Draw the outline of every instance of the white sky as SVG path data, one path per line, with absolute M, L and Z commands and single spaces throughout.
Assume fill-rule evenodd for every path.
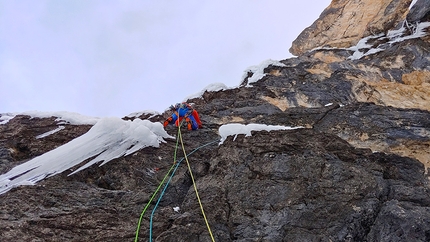
M 292 42 L 304 29 L 312 24 L 329 4 L 330 0 L 239 0 L 195 1 L 189 0 L 175 1 L 159 0 L 155 1 L 143 0 L 114 1 L 106 0 L 22 0 L 18 1 L 0 0 L 0 113 L 35 110 L 42 111 L 68 111 L 98 117 L 113 116 L 120 117 L 143 110 L 163 111 L 171 104 L 182 101 L 186 97 L 199 92 L 211 83 L 223 83 L 229 87 L 238 85 L 245 69 L 268 59 L 280 60 L 292 57 L 288 51 Z

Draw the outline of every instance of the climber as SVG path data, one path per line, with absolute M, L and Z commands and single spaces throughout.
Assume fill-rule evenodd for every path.
M 186 120 L 188 130 L 195 130 L 201 128 L 202 128 L 202 124 L 198 114 L 196 110 L 192 108 L 193 107 L 189 104 L 185 102 L 181 103 L 177 103 L 175 106 L 171 105 L 169 109 L 173 112 L 171 116 L 164 123 L 164 127 L 165 127 L 169 124 L 175 124 L 176 127 L 178 127 L 183 118 L 184 119 Z

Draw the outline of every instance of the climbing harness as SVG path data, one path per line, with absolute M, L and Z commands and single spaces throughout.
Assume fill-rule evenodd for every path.
M 179 124 L 174 156 L 174 162 L 151 197 L 150 199 L 144 208 L 139 219 L 139 220 L 136 232 L 135 241 L 136 242 L 138 241 L 138 235 L 140 230 L 141 222 L 145 213 L 147 209 L 150 205 L 152 201 L 169 175 L 170 174 L 169 178 L 166 183 L 152 211 L 150 219 L 149 237 L 149 241 L 152 242 L 152 224 L 153 216 L 157 207 L 163 196 L 169 184 L 181 162 L 185 159 L 187 161 L 188 167 L 194 186 L 196 193 L 204 219 L 210 235 L 213 242 L 215 241 L 210 228 L 200 200 L 194 178 L 192 174 L 190 166 L 188 160 L 188 156 L 189 156 L 201 148 L 205 147 L 212 144 L 219 142 L 219 139 L 210 142 L 198 147 L 191 152 L 187 156 L 183 142 L 182 137 L 180 130 L 180 126 Z M 177 150 L 179 146 L 179 141 L 181 141 L 181 145 L 183 150 L 184 156 L 176 163 Z

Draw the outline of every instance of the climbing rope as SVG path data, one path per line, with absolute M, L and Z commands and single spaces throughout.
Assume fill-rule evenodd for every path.
M 149 242 L 152 242 L 152 235 L 153 221 L 153 217 L 156 210 L 158 206 L 158 205 L 162 198 L 172 178 L 180 164 L 180 163 L 182 160 L 181 158 L 180 162 L 177 162 L 176 166 L 164 187 L 151 213 L 150 219 L 149 232 Z
M 140 230 L 141 222 L 145 213 L 147 209 L 150 205 L 152 201 L 155 197 L 161 187 L 164 183 L 164 182 L 174 167 L 175 167 L 177 150 L 178 146 L 179 138 L 179 130 L 178 132 L 178 137 L 177 137 L 175 149 L 174 154 L 174 162 L 158 186 L 148 202 L 144 208 L 141 214 L 139 219 L 135 237 L 135 242 L 139 241 L 138 240 L 138 235 Z
M 170 182 L 181 162 L 185 159 L 188 161 L 187 156 L 191 155 L 198 150 L 214 143 L 219 142 L 219 139 L 210 142 L 200 146 L 196 148 L 191 152 L 187 155 L 186 155 L 182 140 L 182 137 L 180 131 L 180 127 L 179 125 L 174 155 L 174 164 L 170 168 L 157 188 L 146 205 L 141 214 L 136 231 L 135 242 L 139 241 L 138 240 L 138 232 L 139 234 L 142 219 L 147 209 L 150 205 L 152 201 L 169 175 L 170 174 L 170 177 L 163 189 L 155 205 L 151 214 L 150 221 L 150 235 L 149 241 L 152 241 L 152 222 L 154 213 Z M 181 140 L 182 146 L 184 153 L 185 157 L 176 162 L 176 159 L 179 140 Z M 209 227 L 208 226 L 212 239 L 214 241 L 212 234 Z M 206 216 L 204 215 L 205 220 L 208 227 Z M 171 174 L 170 173 L 173 169 L 173 172 Z M 194 178 L 193 181 L 194 184 Z M 203 210 L 202 206 L 201 207 Z
M 203 216 L 211 238 L 213 242 L 215 242 L 213 235 L 208 222 L 202 205 L 198 192 L 197 188 L 192 172 L 187 156 L 182 138 L 182 136 L 180 130 L 180 126 L 179 129 L 179 136 L 181 143 L 181 144 L 185 159 L 187 163 L 190 175 L 193 183 L 194 189 L 196 193 L 196 196 L 198 200 Z

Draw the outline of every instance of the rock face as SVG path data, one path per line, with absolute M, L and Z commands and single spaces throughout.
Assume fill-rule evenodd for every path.
M 334 0 L 323 12 L 319 18 L 309 27 L 304 30 L 293 43 L 290 49 L 291 53 L 298 56 L 315 48 L 325 46 L 341 48 L 347 48 L 356 44 L 361 38 L 375 34 L 382 33 L 395 28 L 402 24 L 406 17 L 411 22 L 424 22 L 429 20 L 430 4 L 425 0 L 418 0 L 409 12 L 409 7 L 412 0 L 401 1 L 395 0 L 354 0 L 338 1 Z
M 31 118 L 28 116 L 18 115 L 7 123 L 7 125 L 0 125 L 0 145 L 0 173 L 2 174 L 11 169 L 12 167 L 29 159 L 43 154 L 50 150 L 54 149 L 63 144 L 87 132 L 92 127 L 89 125 L 60 125 L 55 121 L 56 117 L 48 118 Z M 60 127 L 64 127 L 60 132 L 50 135 L 48 139 L 42 139 L 37 136 Z
M 430 19 L 430 2 L 423 0 L 417 0 L 410 10 L 407 16 L 407 21 L 412 22 L 422 22 L 429 21 Z
M 298 57 L 280 61 L 279 65 L 268 65 L 257 82 L 252 78 L 259 73 L 250 73 L 239 88 L 204 93 L 202 97 L 191 100 L 200 114 L 205 128 L 194 131 L 182 130 L 184 146 L 189 156 L 192 178 L 185 160 L 179 165 L 150 223 L 150 218 L 155 199 L 143 216 L 138 241 L 148 241 L 151 232 L 154 241 L 212 241 L 195 194 L 193 178 L 215 241 L 430 241 L 430 189 L 427 171 L 430 166 L 430 47 L 427 33 L 428 2 L 418 0 L 409 12 L 410 1 L 333 1 L 316 22 L 333 26 L 323 35 L 311 35 L 308 28 L 298 37 L 311 43 L 307 47 L 296 42 Z M 146 148 L 98 167 L 94 166 L 70 176 L 69 171 L 44 180 L 33 186 L 18 187 L 0 196 L 0 237 L 5 241 L 133 241 L 141 212 L 171 166 L 177 141 L 169 140 L 158 148 Z M 59 126 L 54 118 L 32 119 L 26 116 L 18 116 L 0 127 L 0 172 L 4 173 L 17 165 L 66 143 L 88 131 L 90 125 L 66 125 L 56 133 L 42 138 L 36 137 Z M 222 145 L 218 145 L 218 127 L 229 123 L 253 123 L 304 127 L 295 130 L 253 132 L 251 137 L 229 137 Z M 370 35 L 367 44 L 348 49 L 341 49 Z M 155 122 L 163 122 L 169 113 L 153 117 L 141 116 Z M 344 28 L 341 23 L 359 23 L 367 28 Z M 402 28 L 400 23 L 407 18 L 413 29 Z M 327 44 L 333 47 L 306 52 L 314 47 Z M 172 135 L 176 135 L 177 128 L 168 126 L 166 130 Z M 182 152 L 178 152 L 178 158 L 183 158 Z

